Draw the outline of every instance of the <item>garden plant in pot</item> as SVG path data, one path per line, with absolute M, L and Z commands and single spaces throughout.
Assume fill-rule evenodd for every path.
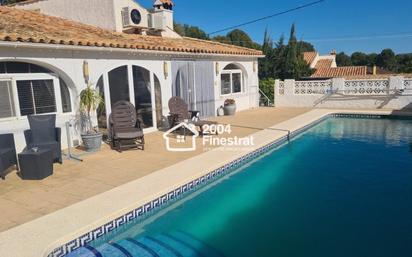
M 235 115 L 236 111 L 236 101 L 233 99 L 226 99 L 224 103 L 224 108 L 223 106 L 224 112 L 224 114 L 228 116 L 232 116 Z
M 83 90 L 80 95 L 80 108 L 82 120 L 82 132 L 81 136 L 82 138 L 83 144 L 87 152 L 96 152 L 101 149 L 102 139 L 103 134 L 98 131 L 97 127 L 94 127 L 92 121 L 91 116 L 92 112 L 95 112 L 98 107 L 103 103 L 103 99 L 97 90 L 93 89 L 93 87 L 89 84 L 86 89 Z

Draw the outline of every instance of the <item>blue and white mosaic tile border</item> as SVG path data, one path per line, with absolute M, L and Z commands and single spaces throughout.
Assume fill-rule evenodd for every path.
M 290 133 L 289 136 L 285 136 L 273 142 L 227 164 L 203 176 L 177 188 L 174 190 L 140 207 L 97 228 L 92 231 L 81 236 L 57 248 L 50 253 L 47 257 L 63 257 L 73 251 L 90 243 L 95 240 L 100 239 L 109 233 L 127 223 L 134 221 L 139 218 L 141 218 L 166 205 L 181 198 L 187 194 L 196 190 L 230 173 L 250 161 L 255 159 L 272 150 L 280 146 L 292 138 L 306 131 L 314 126 L 331 117 L 370 118 L 380 118 L 382 115 L 346 114 L 329 114 L 301 128 Z

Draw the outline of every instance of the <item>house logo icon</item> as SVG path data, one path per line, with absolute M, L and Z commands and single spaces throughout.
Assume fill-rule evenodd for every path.
M 169 130 L 163 134 L 163 138 L 165 139 L 166 143 L 166 147 L 168 151 L 175 152 L 186 152 L 195 151 L 196 149 L 196 138 L 199 137 L 199 133 L 194 125 L 184 122 L 182 122 Z M 173 146 L 172 147 L 171 138 L 171 134 L 182 129 L 184 130 L 184 135 L 177 135 L 177 146 Z M 186 137 L 191 137 L 191 142 L 190 146 L 187 146 L 186 141 Z M 187 131 L 188 132 L 189 132 L 193 135 L 187 136 L 186 135 Z M 179 143 L 183 147 L 178 147 Z

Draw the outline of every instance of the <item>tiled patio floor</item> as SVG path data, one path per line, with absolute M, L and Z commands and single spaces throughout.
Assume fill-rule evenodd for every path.
M 166 151 L 165 144 L 161 132 L 157 132 L 146 135 L 146 151 L 128 151 L 120 153 L 111 150 L 105 145 L 101 152 L 91 155 L 83 156 L 84 162 L 67 161 L 62 165 L 54 165 L 54 176 L 42 181 L 22 181 L 15 172 L 10 173 L 4 181 L 0 181 L 0 232 L 50 213 L 136 179 L 199 154 L 207 150 L 200 147 L 194 152 L 179 153 Z M 242 112 L 233 117 L 220 117 L 215 119 L 220 123 L 232 124 L 232 136 L 243 137 L 309 111 L 305 108 L 261 108 Z

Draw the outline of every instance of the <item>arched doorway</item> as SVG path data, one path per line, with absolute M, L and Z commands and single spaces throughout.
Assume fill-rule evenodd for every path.
M 131 102 L 135 106 L 138 117 L 142 122 L 143 128 L 147 129 L 161 127 L 162 113 L 161 90 L 159 78 L 152 72 L 140 66 L 134 65 L 124 65 L 113 69 L 101 76 L 98 81 L 96 87 L 99 91 L 105 100 L 105 104 L 98 109 L 98 114 L 99 128 L 101 128 L 103 132 L 107 129 L 107 121 L 111 111 L 111 107 L 117 102 L 123 100 Z

